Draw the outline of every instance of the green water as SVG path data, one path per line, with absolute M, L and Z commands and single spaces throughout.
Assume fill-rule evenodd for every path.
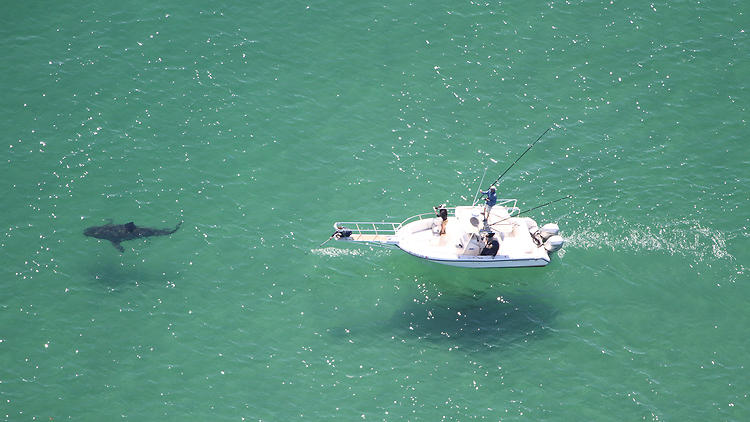
M 750 419 L 749 213 L 747 137 L 750 11 L 746 2 L 347 2 L 221 3 L 129 1 L 104 5 L 73 1 L 8 3 L 0 36 L 2 214 L 0 224 L 0 417 L 6 420 L 475 420 L 580 420 L 745 421 Z M 444 201 L 454 205 L 470 202 L 484 170 L 494 180 L 543 130 L 556 125 L 499 183 L 500 194 L 526 209 L 570 193 L 576 198 L 531 213 L 539 223 L 558 222 L 568 243 L 546 268 L 470 271 L 427 263 L 393 250 L 320 247 L 335 220 L 401 220 Z M 124 253 L 81 232 L 108 221 L 155 227 L 183 226 L 175 235 L 123 242 Z

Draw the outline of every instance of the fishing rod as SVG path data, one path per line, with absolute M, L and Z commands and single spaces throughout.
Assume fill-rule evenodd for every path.
M 573 198 L 573 196 L 571 195 L 567 195 L 565 196 L 552 201 L 550 201 L 544 204 L 540 205 L 534 207 L 520 212 L 514 216 L 510 216 L 498 221 L 498 222 L 492 224 L 496 224 L 505 221 L 509 219 L 520 215 L 549 205 L 553 203 L 561 201 L 567 199 Z
M 478 195 L 481 190 L 481 186 L 482 184 L 487 171 L 487 169 L 485 166 L 484 172 L 479 184 L 479 187 L 472 203 L 472 207 L 473 206 L 476 204 Z
M 334 235 L 331 236 L 325 241 L 320 244 L 319 247 L 321 247 L 327 243 L 329 241 L 334 238 Z
M 524 153 L 519 156 L 505 171 L 500 175 L 492 185 L 496 185 L 497 183 L 522 157 L 553 127 L 549 127 L 543 134 L 538 137 L 536 141 L 535 141 L 528 147 Z
M 352 233 L 353 232 L 340 225 L 336 227 L 336 231 L 325 241 L 320 244 L 319 247 L 321 247 L 326 244 L 326 243 L 332 239 L 348 238 Z

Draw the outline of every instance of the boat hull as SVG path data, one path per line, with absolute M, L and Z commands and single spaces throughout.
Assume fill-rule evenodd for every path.
M 541 258 L 512 258 L 500 256 L 490 257 L 492 256 L 480 256 L 458 257 L 455 259 L 445 259 L 425 256 L 400 248 L 402 250 L 412 256 L 436 263 L 451 266 L 467 268 L 511 268 L 534 267 L 543 267 L 550 263 L 549 259 Z

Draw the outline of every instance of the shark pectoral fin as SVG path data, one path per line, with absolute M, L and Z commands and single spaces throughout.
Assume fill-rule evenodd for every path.
M 121 253 L 124 252 L 124 249 L 119 242 L 111 241 L 111 242 L 115 248 L 119 250 Z

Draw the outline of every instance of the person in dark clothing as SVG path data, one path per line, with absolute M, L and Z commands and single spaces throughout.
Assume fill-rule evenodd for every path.
M 321 247 L 326 244 L 326 243 L 332 239 L 340 240 L 341 239 L 348 239 L 353 234 L 352 230 L 347 229 L 341 225 L 337 226 L 335 231 L 327 240 L 320 244 L 320 248 Z
M 448 212 L 445 206 L 445 204 L 442 204 L 442 205 L 434 207 L 437 216 L 441 218 L 442 218 L 441 228 L 440 233 L 440 235 L 445 235 L 446 233 L 446 228 L 448 216 Z
M 489 232 L 486 236 L 485 241 L 485 245 L 479 254 L 482 256 L 496 256 L 499 249 L 499 242 L 494 236 L 494 232 Z
M 331 237 L 333 237 L 336 239 L 347 238 L 351 236 L 352 235 L 352 231 L 347 229 L 342 226 L 338 226 L 337 229 Z

